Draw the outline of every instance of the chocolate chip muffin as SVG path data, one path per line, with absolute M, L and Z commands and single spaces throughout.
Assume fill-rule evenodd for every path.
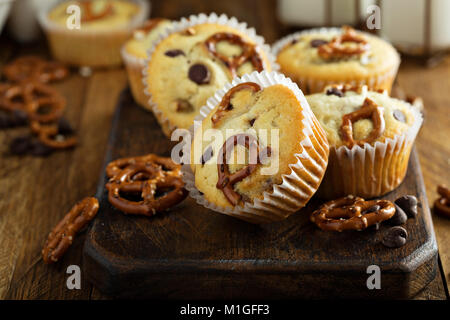
M 368 91 L 366 86 L 358 87 L 338 85 L 326 88 L 323 93 L 310 95 L 306 97 L 313 111 L 326 133 L 330 146 L 330 158 L 325 179 L 321 186 L 319 194 L 329 199 L 348 194 L 365 197 L 373 197 L 380 196 L 396 188 L 402 181 L 406 173 L 410 152 L 416 136 L 422 122 L 422 117 L 418 109 L 407 102 L 389 97 L 386 91 L 382 93 L 373 91 Z
M 328 144 L 323 131 L 312 113 L 300 90 L 290 80 L 275 73 L 267 73 L 259 74 L 255 72 L 250 77 L 238 78 L 219 92 L 208 103 L 208 108 L 213 110 L 202 121 L 201 130 L 197 128 L 191 149 L 191 168 L 193 175 L 191 184 L 187 183 L 187 187 L 198 201 L 211 209 L 252 222 L 266 222 L 282 220 L 305 205 L 317 189 L 323 177 L 327 163 L 328 153 Z M 213 142 L 208 138 L 210 130 L 215 129 Z M 263 81 L 269 78 L 277 81 Z
M 156 45 L 151 54 L 144 78 L 154 111 L 166 135 L 170 134 L 175 128 L 189 128 L 193 123 L 195 117 L 208 98 L 235 76 L 239 76 L 254 71 L 271 70 L 272 64 L 269 57 L 270 53 L 262 38 L 255 35 L 253 29 L 246 29 L 244 24 L 239 24 L 234 18 L 229 19 L 225 16 L 218 17 L 214 14 L 209 16 L 191 16 L 188 20 L 184 19 L 174 24 L 174 28 Z
M 349 27 L 340 28 L 327 28 L 307 30 L 287 36 L 274 44 L 272 51 L 276 56 L 282 72 L 296 82 L 305 94 L 321 92 L 328 84 L 341 84 L 366 85 L 372 90 L 385 89 L 390 91 L 400 63 L 399 55 L 389 43 L 375 36 L 355 30 Z

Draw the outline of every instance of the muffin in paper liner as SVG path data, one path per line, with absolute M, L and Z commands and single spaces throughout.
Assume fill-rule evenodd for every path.
M 142 80 L 145 88 L 145 93 L 148 97 L 149 103 L 155 116 L 157 119 L 165 135 L 169 137 L 174 130 L 180 126 L 175 125 L 163 112 L 156 102 L 151 93 L 148 69 L 152 59 L 153 54 L 161 42 L 172 34 L 203 24 L 215 24 L 230 27 L 234 29 L 239 33 L 244 35 L 248 38 L 255 44 L 257 52 L 263 57 L 263 64 L 264 70 L 270 71 L 279 69 L 279 65 L 275 62 L 275 58 L 271 53 L 269 45 L 265 44 L 265 39 L 261 36 L 257 35 L 254 28 L 249 28 L 245 22 L 240 22 L 234 17 L 229 17 L 224 14 L 219 15 L 212 13 L 208 15 L 202 13 L 197 15 L 192 15 L 187 18 L 182 18 L 181 20 L 174 22 L 170 28 L 166 29 L 154 43 L 152 47 L 148 52 L 146 62 L 146 67 L 144 68 Z M 187 117 L 185 129 L 188 129 L 197 113 L 198 115 L 198 109 L 206 102 L 207 98 L 225 83 L 233 79 L 229 75 L 226 80 L 221 85 L 211 89 L 211 93 L 207 95 L 202 103 L 195 107 L 197 112 L 191 116 Z
M 133 40 L 129 39 L 122 47 L 120 52 L 127 72 L 128 80 L 129 84 L 134 100 L 141 106 L 146 109 L 150 111 L 152 110 L 150 104 L 149 106 L 148 97 L 145 92 L 145 88 L 142 79 L 143 73 L 146 63 L 146 53 L 145 57 L 139 56 L 127 50 L 129 42 Z M 145 32 L 148 33 L 155 32 L 155 40 L 159 38 L 157 34 L 163 32 L 164 29 L 168 27 L 169 20 L 159 18 L 150 20 L 151 21 L 157 21 L 157 24 L 150 30 Z M 135 36 L 133 33 L 133 37 Z
M 376 45 L 377 51 L 377 59 L 380 61 L 375 61 L 375 57 L 367 56 L 363 55 L 360 59 L 361 65 L 354 64 L 350 66 L 346 61 L 340 62 L 332 61 L 327 67 L 319 57 L 315 57 L 316 53 L 311 53 L 311 62 L 308 67 L 295 65 L 295 57 L 289 55 L 283 59 L 279 57 L 288 46 L 296 44 L 302 38 L 309 41 L 314 39 L 315 36 L 329 39 L 342 33 L 342 28 L 315 28 L 294 33 L 282 38 L 273 44 L 272 48 L 272 52 L 277 58 L 277 62 L 280 66 L 280 71 L 297 83 L 305 94 L 310 94 L 320 92 L 326 87 L 332 84 L 336 84 L 367 85 L 370 90 L 386 90 L 390 92 L 400 64 L 400 59 L 399 55 L 393 47 L 387 42 L 373 35 L 357 30 L 357 34 L 367 38 L 371 46 Z
M 301 141 L 298 141 L 299 152 L 292 157 L 297 162 L 288 164 L 288 170 L 285 174 L 281 174 L 281 183 L 272 185 L 271 191 L 264 191 L 261 196 L 254 197 L 251 201 L 246 201 L 235 206 L 222 206 L 207 200 L 203 193 L 196 187 L 195 176 L 190 164 L 183 164 L 182 171 L 186 187 L 190 195 L 200 204 L 214 211 L 235 217 L 253 223 L 265 223 L 283 220 L 306 205 L 318 188 L 322 180 L 327 166 L 329 149 L 326 135 L 311 110 L 303 94 L 296 84 L 280 73 L 264 71 L 260 73 L 256 72 L 245 74 L 242 78 L 236 77 L 208 99 L 206 105 L 201 108 L 199 116 L 195 120 L 196 124 L 210 117 L 214 108 L 220 103 L 226 92 L 237 85 L 246 82 L 253 82 L 259 85 L 263 90 L 276 85 L 281 85 L 287 88 L 293 96 L 300 109 L 302 127 L 291 129 L 300 131 Z M 193 138 L 199 127 L 195 125 L 190 128 L 190 136 Z M 188 158 L 192 159 L 190 153 L 193 146 L 189 145 Z
M 403 133 L 394 135 L 389 134 L 381 141 L 367 142 L 362 145 L 355 145 L 350 148 L 344 145 L 335 146 L 332 138 L 328 137 L 330 144 L 329 162 L 325 176 L 317 194 L 321 198 L 331 199 L 351 194 L 367 198 L 379 197 L 391 191 L 400 185 L 406 174 L 410 155 L 414 141 L 423 121 L 422 116 L 418 108 L 404 101 L 388 97 L 387 92 L 381 93 L 370 92 L 364 87 L 363 93 L 364 99 L 368 94 L 384 96 L 397 107 L 402 106 L 407 107 L 408 112 L 413 118 L 411 123 Z M 316 94 L 306 97 L 319 120 L 321 116 L 315 106 L 316 101 L 312 101 L 311 97 L 320 95 Z
M 128 22 L 126 25 L 117 26 L 113 26 L 96 30 L 91 28 L 83 29 L 83 22 L 81 22 L 81 29 L 70 29 L 53 21 L 49 17 L 49 13 L 61 3 L 68 2 L 67 1 L 58 1 L 57 5 L 49 6 L 45 6 L 38 12 L 38 20 L 46 35 L 53 57 L 60 61 L 72 65 L 84 67 L 109 67 L 120 66 L 122 62 L 120 51 L 123 44 L 132 34 L 132 30 L 141 25 L 145 20 L 150 10 L 150 6 L 148 2 L 143 0 L 128 0 L 138 6 L 139 10 Z

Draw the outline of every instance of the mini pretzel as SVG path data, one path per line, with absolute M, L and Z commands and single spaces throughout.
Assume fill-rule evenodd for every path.
M 143 155 L 145 156 L 130 157 L 117 159 L 109 163 L 106 168 L 106 173 L 109 178 L 111 178 L 118 174 L 124 169 L 129 166 L 134 165 L 138 163 L 151 164 L 155 164 L 161 167 L 161 170 L 166 171 L 171 174 L 175 173 L 178 174 L 179 165 L 173 162 L 170 158 L 160 157 L 154 154 Z
M 449 189 L 444 186 L 438 186 L 437 191 L 439 193 L 440 197 L 434 202 L 434 206 L 435 212 L 444 216 L 450 217 L 450 189 Z
M 43 123 L 47 123 L 57 121 L 62 115 L 65 108 L 65 101 L 62 99 L 52 98 L 42 98 L 32 101 L 27 107 L 27 112 L 30 119 L 36 121 Z M 49 111 L 46 112 L 41 114 L 40 110 L 48 107 Z
M 223 191 L 224 195 L 231 204 L 235 206 L 239 203 L 242 197 L 234 189 L 234 185 L 250 175 L 256 169 L 257 165 L 261 163 L 261 157 L 259 151 L 259 145 L 257 140 L 254 136 L 246 134 L 238 134 L 228 138 L 223 145 L 219 152 L 217 165 L 218 173 L 218 181 L 215 187 Z M 227 163 L 232 149 L 237 145 L 241 145 L 248 149 L 249 155 L 249 164 L 235 173 L 231 174 Z M 265 151 L 267 154 L 271 154 L 270 147 L 266 147 Z
M 168 174 L 153 164 L 138 163 L 128 166 L 110 180 L 106 186 L 108 190 L 108 200 L 112 205 L 126 214 L 132 214 L 152 216 L 159 212 L 166 210 L 182 201 L 187 196 L 187 192 L 184 188 L 184 183 L 181 178 L 181 173 L 179 167 Z M 120 194 L 125 193 L 139 193 L 142 199 L 139 201 L 134 201 L 126 199 Z M 158 190 L 168 192 L 160 197 L 156 194 Z
M 383 108 L 378 106 L 372 99 L 366 98 L 361 108 L 351 113 L 344 115 L 340 129 L 342 140 L 347 147 L 351 148 L 355 145 L 363 146 L 366 143 L 374 142 L 377 138 L 381 136 L 384 131 L 385 127 L 385 123 L 383 115 Z M 353 137 L 353 123 L 357 121 L 366 118 L 371 118 L 373 124 L 373 128 L 371 132 L 367 138 L 355 141 Z
M 231 98 L 233 97 L 236 92 L 243 90 L 249 89 L 253 91 L 253 92 L 257 92 L 261 90 L 261 88 L 258 84 L 251 82 L 246 82 L 238 85 L 232 88 L 225 94 L 220 103 L 215 113 L 210 117 L 214 127 L 226 113 L 233 108 L 230 102 Z
M 30 122 L 30 128 L 33 133 L 37 135 L 39 141 L 45 145 L 51 148 L 56 149 L 65 149 L 73 147 L 77 144 L 77 138 L 72 136 L 73 137 L 66 137 L 60 133 L 59 135 L 58 125 L 56 122 L 46 123 L 42 123 L 38 121 L 34 120 Z
M 25 56 L 18 58 L 5 66 L 3 72 L 6 78 L 10 81 L 19 83 L 29 81 L 50 82 L 64 79 L 69 73 L 68 69 L 61 63 L 52 61 L 47 61 L 36 56 Z
M 337 59 L 346 58 L 351 56 L 360 55 L 368 50 L 369 50 L 370 46 L 365 38 L 357 34 L 353 28 L 349 27 L 343 27 L 343 31 L 341 35 L 334 37 L 330 42 L 323 44 L 318 47 L 318 55 L 322 58 L 327 60 L 332 59 Z M 343 44 L 347 42 L 351 42 L 357 45 L 350 47 Z
M 106 3 L 102 11 L 96 12 L 94 12 L 92 4 L 93 1 L 88 0 L 90 1 L 83 1 L 79 3 L 82 5 L 82 9 L 81 22 L 89 22 L 100 19 L 112 14 L 114 12 L 113 7 L 111 3 Z
M 88 224 L 96 215 L 99 208 L 99 204 L 97 198 L 89 197 L 78 202 L 60 222 L 56 226 L 50 233 L 43 249 L 42 252 L 43 261 L 48 264 L 56 262 L 59 260 L 71 245 L 76 234 Z
M 212 55 L 223 61 L 230 71 L 233 77 L 236 76 L 238 68 L 245 63 L 249 61 L 257 71 L 263 71 L 263 64 L 262 60 L 257 51 L 255 45 L 249 43 L 244 41 L 241 36 L 231 33 L 223 32 L 214 34 L 208 38 L 205 42 L 206 47 Z M 226 41 L 238 45 L 242 48 L 242 52 L 239 56 L 235 56 L 229 57 L 217 51 L 217 43 L 222 41 Z
M 377 200 L 365 201 L 363 198 L 351 196 L 347 196 L 342 198 L 330 201 L 324 204 L 317 210 L 311 214 L 310 220 L 317 225 L 320 229 L 328 231 L 336 231 L 340 232 L 346 230 L 357 230 L 359 231 L 365 229 L 369 226 L 376 224 L 391 218 L 395 213 L 396 209 L 393 203 L 387 200 Z

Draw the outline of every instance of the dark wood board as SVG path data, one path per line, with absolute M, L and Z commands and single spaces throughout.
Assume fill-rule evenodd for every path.
M 88 278 L 103 293 L 114 296 L 194 299 L 199 298 L 344 298 L 411 298 L 417 294 L 439 274 L 438 265 L 437 247 L 417 155 L 413 149 L 406 179 L 398 188 L 384 197 L 392 200 L 403 194 L 415 194 L 420 202 L 418 218 L 407 220 L 405 227 L 409 235 L 407 244 L 401 248 L 389 249 L 381 245 L 381 238 L 388 225 L 382 225 L 379 231 L 369 230 L 358 232 L 330 233 L 322 231 L 308 221 L 309 212 L 318 206 L 318 201 L 314 200 L 305 208 L 282 222 L 264 225 L 254 225 L 208 210 L 189 198 L 169 212 L 151 218 L 127 216 L 109 205 L 104 187 L 107 178 L 102 174 L 98 188 L 97 196 L 100 200 L 100 212 L 89 230 L 84 247 L 84 268 Z M 124 91 L 120 98 L 112 126 L 105 162 L 121 157 L 151 153 L 156 153 L 168 156 L 173 145 L 163 135 L 153 115 L 136 106 L 128 91 Z M 381 290 L 367 290 L 367 266 L 374 264 L 381 268 Z

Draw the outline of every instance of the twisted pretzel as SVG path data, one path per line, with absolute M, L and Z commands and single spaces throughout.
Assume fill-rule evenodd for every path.
M 345 26 L 341 35 L 334 37 L 330 42 L 323 44 L 318 47 L 318 55 L 325 60 L 346 58 L 351 56 L 360 55 L 369 50 L 370 46 L 365 38 L 357 34 L 355 30 L 351 27 Z M 357 45 L 349 47 L 343 44 L 347 42 L 351 42 Z
M 230 71 L 233 77 L 236 77 L 238 68 L 248 61 L 252 64 L 255 69 L 259 72 L 263 70 L 263 62 L 256 49 L 256 46 L 245 41 L 238 35 L 232 33 L 223 32 L 214 34 L 208 38 L 205 42 L 206 47 L 211 54 L 219 59 L 224 62 Z M 225 55 L 218 52 L 216 46 L 219 41 L 226 41 L 240 46 L 242 51 L 241 55 L 229 57 Z
M 246 82 L 238 85 L 232 88 L 225 94 L 220 103 L 215 113 L 210 117 L 214 127 L 218 123 L 223 116 L 229 111 L 233 109 L 233 107 L 230 102 L 231 98 L 233 97 L 236 92 L 243 90 L 249 89 L 253 91 L 253 92 L 257 92 L 261 90 L 261 88 L 258 84 L 251 82 Z
M 18 83 L 30 81 L 38 81 L 44 83 L 61 80 L 67 77 L 69 73 L 68 69 L 60 62 L 52 61 L 47 61 L 36 56 L 24 56 L 16 59 L 4 67 L 3 72 L 5 76 L 9 81 Z
M 257 165 L 261 163 L 261 156 L 259 150 L 259 144 L 257 140 L 254 136 L 247 134 L 238 134 L 228 138 L 223 145 L 219 152 L 217 165 L 218 173 L 218 181 L 215 187 L 223 191 L 224 195 L 231 204 L 235 206 L 239 203 L 242 197 L 233 189 L 235 184 L 241 181 L 253 173 L 257 166 Z M 249 164 L 231 175 L 227 162 L 233 148 L 238 144 L 248 149 L 249 155 Z M 263 150 L 270 156 L 271 150 L 269 146 Z
M 346 230 L 357 230 L 359 231 L 367 228 L 367 227 L 391 218 L 395 213 L 396 209 L 393 203 L 387 200 L 377 200 L 365 201 L 363 198 L 351 196 L 347 196 L 342 198 L 330 201 L 324 204 L 317 210 L 312 213 L 309 219 L 321 229 L 328 231 L 336 231 L 340 232 Z
M 38 140 L 48 147 L 55 149 L 65 149 L 73 147 L 77 144 L 77 138 L 72 136 L 71 137 L 67 137 L 62 134 L 60 134 L 58 125 L 56 122 L 46 123 L 42 123 L 36 120 L 30 121 L 30 128 L 32 132 L 38 137 Z
M 365 143 L 369 143 L 374 141 L 381 136 L 384 131 L 385 127 L 385 123 L 383 115 L 383 108 L 378 106 L 372 99 L 366 98 L 363 103 L 361 108 L 351 113 L 344 115 L 340 129 L 341 133 L 342 140 L 347 147 L 351 148 L 355 145 L 363 146 Z M 370 117 L 373 123 L 373 128 L 367 138 L 355 141 L 353 137 L 353 122 Z
M 437 213 L 445 216 L 450 217 L 450 189 L 449 189 L 444 186 L 438 186 L 437 191 L 441 197 L 434 201 L 434 208 L 436 212 Z
M 160 170 L 165 171 L 169 174 L 178 174 L 178 169 L 181 167 L 175 163 L 169 158 L 161 157 L 154 154 L 149 154 L 144 156 L 130 157 L 117 159 L 109 163 L 106 168 L 106 173 L 109 178 L 114 177 L 127 167 L 139 163 L 150 164 L 154 164 L 160 167 Z
M 87 197 L 76 204 L 69 212 L 55 227 L 50 233 L 43 249 L 42 252 L 43 261 L 48 264 L 56 262 L 59 260 L 71 245 L 76 234 L 88 224 L 96 215 L 99 208 L 99 204 L 97 199 L 92 197 Z
M 92 4 L 93 4 L 93 1 L 88 0 L 90 1 L 83 1 L 79 3 L 82 5 L 82 11 L 81 22 L 90 22 L 96 20 L 101 19 L 110 15 L 114 12 L 113 5 L 110 3 L 106 3 L 102 11 L 96 12 L 94 12 Z

